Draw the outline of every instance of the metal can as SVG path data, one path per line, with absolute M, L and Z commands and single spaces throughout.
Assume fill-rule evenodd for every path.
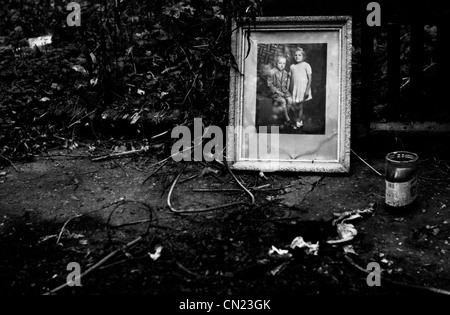
M 405 151 L 397 151 L 386 154 L 385 175 L 386 190 L 385 199 L 385 205 L 390 210 L 401 210 L 409 208 L 417 198 L 417 188 L 418 184 L 417 180 L 418 168 L 417 162 L 419 157 L 416 153 Z

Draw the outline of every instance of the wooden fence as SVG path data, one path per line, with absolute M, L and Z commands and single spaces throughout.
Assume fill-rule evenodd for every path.
M 450 56 L 447 49 L 447 44 L 450 40 L 450 2 L 430 0 L 418 5 L 411 1 L 396 0 L 392 1 L 376 1 L 381 7 L 381 26 L 368 26 L 366 20 L 369 12 L 366 5 L 372 1 L 350 0 L 329 1 L 275 0 L 264 0 L 263 5 L 263 15 L 276 16 L 297 15 L 301 16 L 316 15 L 351 15 L 353 19 L 353 40 L 354 50 L 352 106 L 354 114 L 353 120 L 366 126 L 379 126 L 380 120 L 384 123 L 402 122 L 406 123 L 421 122 L 426 130 L 439 123 L 437 129 L 450 131 L 450 128 L 442 128 L 442 124 L 450 124 Z M 429 120 L 430 124 L 422 123 Z

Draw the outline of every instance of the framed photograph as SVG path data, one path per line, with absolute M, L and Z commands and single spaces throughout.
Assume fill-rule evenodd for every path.
M 352 20 L 350 16 L 301 16 L 297 17 L 262 17 L 247 25 L 233 25 L 232 50 L 235 63 L 231 70 L 229 120 L 227 139 L 227 160 L 231 168 L 241 170 L 317 172 L 348 172 L 350 167 L 350 123 L 351 101 L 351 27 Z

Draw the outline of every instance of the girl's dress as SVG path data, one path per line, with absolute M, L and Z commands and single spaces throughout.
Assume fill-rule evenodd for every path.
M 312 100 L 311 87 L 309 89 L 309 95 L 307 99 L 304 99 L 304 95 L 306 90 L 308 79 L 307 74 L 311 75 L 312 71 L 311 66 L 306 62 L 299 63 L 290 65 L 291 75 L 291 86 L 293 101 L 297 103 L 304 101 Z

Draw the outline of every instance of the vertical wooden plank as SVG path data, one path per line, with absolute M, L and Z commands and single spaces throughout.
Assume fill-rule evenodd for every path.
M 414 109 L 418 109 L 423 108 L 424 94 L 423 78 L 424 48 L 424 24 L 419 22 L 411 24 L 411 34 L 410 69 L 410 80 L 412 91 L 412 104 Z
M 388 23 L 387 30 L 387 67 L 388 91 L 387 95 L 388 99 L 389 113 L 395 113 L 394 116 L 399 113 L 399 102 L 400 84 L 401 80 L 400 75 L 400 25 L 397 23 Z M 394 119 L 398 117 L 388 117 Z
M 449 55 L 448 44 L 450 37 L 450 15 L 446 14 L 439 19 L 437 26 L 437 39 L 438 41 L 437 46 L 438 50 L 437 55 L 438 59 L 437 61 L 438 65 L 439 87 L 439 100 L 442 100 L 444 102 L 439 102 L 439 106 L 449 106 L 447 101 L 448 97 L 448 90 L 450 86 L 450 59 Z
M 361 96 L 363 109 L 361 111 L 362 119 L 363 123 L 369 125 L 373 117 L 373 108 L 374 104 L 373 97 L 374 97 L 373 90 L 373 83 L 374 75 L 373 70 L 374 48 L 374 27 L 370 27 L 365 24 L 362 26 L 361 39 L 361 91 L 362 95 Z

